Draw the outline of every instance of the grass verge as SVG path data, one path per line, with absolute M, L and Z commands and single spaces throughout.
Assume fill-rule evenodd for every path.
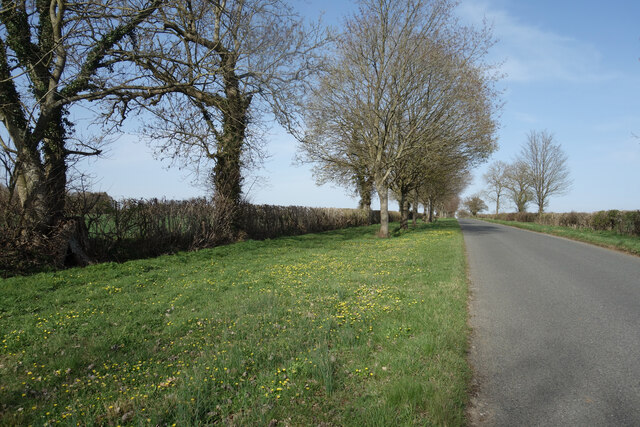
M 102 264 L 86 268 L 0 280 L 0 425 L 75 424 L 196 425 L 200 424 L 283 425 L 463 425 L 470 371 L 466 361 L 467 339 L 467 290 L 462 235 L 455 220 L 443 220 L 381 240 L 374 237 L 376 226 L 263 241 L 249 241 L 218 248 L 119 264 Z
M 622 235 L 612 231 L 596 231 L 589 229 L 579 228 L 575 229 L 570 227 L 543 225 L 535 223 L 529 223 L 488 219 L 482 219 L 486 221 L 553 235 L 593 244 L 604 247 L 615 249 L 636 255 L 640 255 L 640 238 L 635 236 Z

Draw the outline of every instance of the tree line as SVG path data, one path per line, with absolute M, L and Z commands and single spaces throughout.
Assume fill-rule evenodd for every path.
M 320 23 L 308 24 L 285 0 L 133 0 L 95 1 L 26 0 L 1 2 L 0 12 L 0 161 L 4 168 L 8 201 L 16 201 L 20 212 L 4 221 L 24 230 L 23 236 L 53 236 L 64 226 L 77 232 L 68 233 L 72 241 L 82 230 L 82 220 L 67 217 L 66 212 L 71 171 L 79 158 L 101 155 L 105 143 L 128 123 L 138 123 L 138 132 L 153 144 L 158 156 L 167 157 L 211 178 L 214 204 L 222 210 L 231 229 L 238 225 L 244 172 L 261 154 L 260 126 L 272 117 L 300 140 L 301 160 L 315 163 L 318 180 L 330 180 L 356 187 L 364 208 L 369 208 L 374 190 L 381 201 L 381 236 L 388 236 L 388 194 L 391 189 L 398 199 L 405 219 L 410 197 L 415 210 L 420 202 L 433 209 L 458 193 L 465 184 L 468 170 L 494 152 L 498 95 L 493 86 L 497 77 L 483 59 L 493 42 L 489 29 L 466 28 L 455 19 L 453 2 L 446 0 L 361 0 L 358 12 L 347 18 L 341 34 L 331 34 Z M 85 136 L 74 121 L 78 110 L 94 118 L 93 134 Z
M 527 205 L 532 202 L 537 206 L 537 213 L 541 215 L 548 206 L 551 197 L 564 194 L 570 189 L 572 182 L 570 178 L 568 166 L 568 159 L 559 143 L 555 141 L 553 134 L 546 130 L 538 131 L 532 130 L 528 135 L 519 155 L 510 164 L 500 160 L 492 163 L 484 175 L 484 179 L 487 185 L 486 195 L 495 205 L 496 214 L 500 212 L 501 200 L 504 201 L 504 197 L 514 205 L 517 212 L 526 212 Z
M 415 1 L 367 0 L 360 2 L 360 12 L 345 20 L 344 31 L 337 39 L 333 59 L 323 72 L 311 96 L 306 112 L 307 131 L 301 141 L 302 159 L 314 163 L 316 175 L 321 182 L 332 181 L 355 189 L 361 198 L 361 207 L 370 208 L 371 194 L 375 191 L 380 201 L 381 221 L 380 236 L 388 237 L 388 199 L 390 189 L 397 198 L 405 227 L 409 200 L 415 209 L 419 203 L 429 206 L 431 214 L 436 206 L 457 195 L 466 184 L 469 169 L 489 156 L 495 149 L 497 94 L 493 86 L 496 76 L 483 59 L 493 40 L 487 28 L 475 29 L 462 26 L 453 15 L 454 2 L 445 1 Z

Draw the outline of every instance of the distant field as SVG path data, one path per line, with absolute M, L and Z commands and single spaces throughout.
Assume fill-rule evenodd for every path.
M 520 228 L 568 238 L 619 250 L 640 256 L 640 237 L 636 236 L 622 235 L 613 231 L 601 230 L 594 230 L 583 228 L 577 228 L 558 226 L 543 225 L 535 223 L 482 219 L 486 221 Z
M 455 220 L 442 220 L 382 241 L 374 237 L 376 226 L 263 241 L 249 241 L 218 248 L 120 264 L 106 264 L 46 274 L 0 280 L 0 425 L 87 424 L 181 425 L 208 424 L 283 425 L 390 425 L 407 424 L 462 425 L 470 371 L 466 362 L 468 327 L 466 321 L 467 290 L 462 235 Z

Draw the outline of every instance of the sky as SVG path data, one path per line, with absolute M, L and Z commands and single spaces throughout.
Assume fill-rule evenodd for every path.
M 640 0 L 611 0 L 607 2 L 588 0 L 462 0 L 455 11 L 463 23 L 481 25 L 483 18 L 492 25 L 497 42 L 489 54 L 489 60 L 497 64 L 505 75 L 499 84 L 504 104 L 499 116 L 498 149 L 487 163 L 473 171 L 474 181 L 462 195 L 467 196 L 483 191 L 486 187 L 482 177 L 490 163 L 497 160 L 511 162 L 519 152 L 529 132 L 545 130 L 552 133 L 566 154 L 573 184 L 567 194 L 551 197 L 548 212 L 590 212 L 607 209 L 640 209 L 640 24 Z M 117 198 L 156 198 L 181 199 L 206 196 L 208 192 L 183 170 L 153 158 L 151 149 L 135 135 L 127 134 L 113 141 L 104 157 L 79 165 L 95 176 L 93 190 L 106 192 Z M 265 148 L 269 155 L 260 169 L 251 172 L 245 181 L 245 195 L 252 203 L 328 207 L 357 207 L 357 199 L 350 190 L 328 184 L 317 186 L 310 165 L 293 164 L 297 148 L 296 140 L 274 124 L 265 135 Z M 323 14 L 323 22 L 339 28 L 343 16 L 357 9 L 353 2 L 342 0 L 292 0 L 292 5 L 312 20 Z M 506 206 L 504 211 L 513 211 L 513 206 Z

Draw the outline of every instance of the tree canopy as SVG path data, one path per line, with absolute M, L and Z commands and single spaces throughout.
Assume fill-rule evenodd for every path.
M 486 159 L 495 148 L 497 94 L 493 87 L 495 76 L 482 60 L 493 41 L 487 28 L 479 30 L 461 26 L 453 15 L 454 2 L 443 0 L 411 0 L 400 2 L 385 0 L 365 0 L 360 2 L 360 12 L 346 20 L 344 31 L 338 40 L 334 58 L 312 97 L 307 116 L 308 131 L 301 143 L 303 158 L 316 164 L 316 172 L 325 179 L 334 175 L 339 183 L 369 180 L 373 183 L 380 199 L 381 221 L 380 236 L 388 236 L 388 190 L 393 187 L 402 200 L 420 185 L 423 177 L 439 169 L 438 159 L 448 165 L 455 164 L 462 170 Z

